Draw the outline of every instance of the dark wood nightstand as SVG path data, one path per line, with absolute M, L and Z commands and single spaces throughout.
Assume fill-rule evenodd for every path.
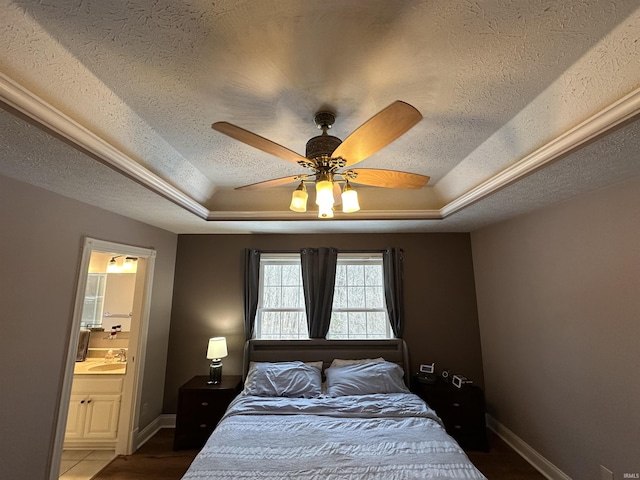
M 489 447 L 488 443 L 485 420 L 485 403 L 483 390 L 479 387 L 474 385 L 468 385 L 458 388 L 440 379 L 434 384 L 420 383 L 415 376 L 412 380 L 412 390 L 425 401 L 433 409 L 443 421 L 447 431 L 460 445 L 464 450 L 475 450 L 488 451 Z
M 206 376 L 195 376 L 179 389 L 178 405 L 174 443 L 174 450 L 202 447 L 222 417 L 230 403 L 240 391 L 242 376 L 223 376 L 221 383 L 216 385 L 208 385 L 206 381 L 210 378 Z

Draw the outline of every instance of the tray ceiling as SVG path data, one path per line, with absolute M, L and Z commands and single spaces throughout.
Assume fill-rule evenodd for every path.
M 0 99 L 5 107 L 0 116 L 0 173 L 177 233 L 467 231 L 640 174 L 638 113 L 640 109 L 640 10 L 636 1 L 436 2 L 162 1 L 57 1 L 6 1 L 1 4 Z M 209 127 L 216 121 L 229 121 L 304 155 L 305 141 L 319 133 L 312 120 L 318 109 L 330 109 L 338 116 L 331 134 L 343 138 L 381 109 L 399 98 L 418 108 L 424 118 L 405 135 L 361 163 L 357 167 L 401 170 L 431 176 L 428 186 L 415 191 L 357 187 L 362 210 L 356 214 L 337 214 L 332 221 L 287 210 L 294 185 L 259 191 L 234 191 L 234 187 L 306 172 L 302 168 L 225 137 Z

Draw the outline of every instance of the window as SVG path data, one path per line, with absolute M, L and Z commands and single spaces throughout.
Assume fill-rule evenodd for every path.
M 107 275 L 104 273 L 88 273 L 83 307 L 81 321 L 81 327 L 88 328 L 102 325 L 102 314 L 105 292 Z
M 338 254 L 338 261 L 334 291 L 331 321 L 327 339 L 359 339 L 392 338 L 385 302 L 383 276 L 382 255 L 358 256 L 354 255 Z
M 385 304 L 382 259 L 382 254 L 338 254 L 338 259 L 331 322 L 327 338 L 332 339 L 360 339 L 393 338 Z M 300 258 L 299 254 L 262 254 L 260 264 L 260 288 L 255 330 L 257 339 L 304 339 L 308 338 Z
M 308 339 L 308 329 L 306 318 L 300 259 L 299 255 L 270 255 L 262 254 L 260 262 L 260 285 L 259 300 L 256 318 L 256 339 Z

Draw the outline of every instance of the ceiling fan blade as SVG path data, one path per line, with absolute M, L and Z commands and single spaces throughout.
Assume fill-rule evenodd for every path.
M 342 157 L 346 162 L 346 166 L 352 165 L 363 160 L 388 145 L 410 129 L 423 118 L 419 111 L 412 106 L 402 101 L 396 101 L 372 117 L 359 127 L 340 144 L 332 154 L 333 158 Z
M 392 170 L 374 169 L 351 169 L 350 171 L 356 173 L 357 177 L 349 182 L 359 184 L 389 188 L 417 189 L 421 188 L 427 184 L 430 178 L 429 176 Z
M 266 188 L 279 186 L 291 183 L 296 182 L 301 180 L 299 175 L 295 175 L 297 176 L 292 176 L 279 178 L 260 182 L 256 183 L 235 188 L 235 190 L 248 190 Z
M 217 131 L 246 144 L 265 152 L 283 159 L 290 162 L 297 164 L 301 161 L 307 161 L 306 157 L 298 154 L 274 142 L 235 125 L 225 122 L 217 122 L 212 125 L 212 129 Z

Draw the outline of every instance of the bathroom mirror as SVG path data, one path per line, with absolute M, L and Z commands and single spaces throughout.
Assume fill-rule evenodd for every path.
M 120 326 L 120 330 L 124 332 L 130 331 L 132 316 L 136 274 L 135 262 L 128 263 L 134 263 L 133 267 L 125 265 L 125 261 L 132 257 L 116 256 L 99 252 L 93 252 L 91 256 L 81 321 L 81 327 L 91 329 L 100 328 L 110 332 L 112 326 Z

